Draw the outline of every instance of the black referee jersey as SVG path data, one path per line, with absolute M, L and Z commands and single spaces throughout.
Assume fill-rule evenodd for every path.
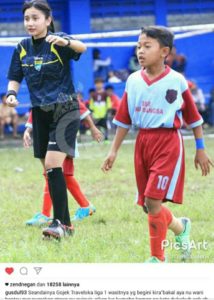
M 70 64 L 70 59 L 78 60 L 81 54 L 76 52 L 68 47 L 63 47 L 51 44 L 45 41 L 45 38 L 34 40 L 31 38 L 26 38 L 19 43 L 14 51 L 11 62 L 8 74 L 8 79 L 21 83 L 22 79 L 25 78 L 29 90 L 31 102 L 33 107 L 43 106 L 59 102 L 66 102 L 71 99 L 71 96 L 74 92 L 74 87 L 71 79 Z M 53 34 L 62 37 L 68 37 L 66 34 L 61 32 Z M 49 32 L 48 35 L 53 33 Z

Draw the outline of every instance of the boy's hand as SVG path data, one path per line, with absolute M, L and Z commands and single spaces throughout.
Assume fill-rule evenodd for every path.
M 23 144 L 25 148 L 29 148 L 31 145 L 31 136 L 30 134 L 32 130 L 31 128 L 27 128 L 24 133 L 23 138 Z
M 95 126 L 94 127 L 89 130 L 91 130 L 91 134 L 94 140 L 96 140 L 98 143 L 102 141 L 103 137 L 103 135 L 101 131 Z
M 7 105 L 10 107 L 16 107 L 19 103 L 15 96 L 13 95 L 9 95 L 6 100 Z
M 209 158 L 203 149 L 198 149 L 196 152 L 195 161 L 194 159 L 195 167 L 197 170 L 199 165 L 202 171 L 202 176 L 206 176 L 207 175 L 210 173 L 210 164 L 213 168 L 214 166 L 213 162 L 209 159 Z
M 104 173 L 108 172 L 112 167 L 116 158 L 117 154 L 116 152 L 110 152 L 104 162 L 101 168 Z

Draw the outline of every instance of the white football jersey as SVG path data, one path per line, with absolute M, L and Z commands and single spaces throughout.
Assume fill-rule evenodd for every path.
M 202 125 L 203 121 L 197 110 L 196 106 L 189 90 L 185 78 L 179 73 L 166 66 L 165 70 L 159 77 L 152 81 L 148 79 L 143 70 L 140 70 L 131 74 L 127 81 L 125 90 L 120 107 L 115 117 L 114 122 L 116 125 L 127 128 L 132 124 L 140 128 L 182 128 L 183 120 L 192 128 Z

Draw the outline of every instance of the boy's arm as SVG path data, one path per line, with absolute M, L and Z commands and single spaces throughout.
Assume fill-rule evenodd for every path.
M 196 153 L 194 162 L 195 164 L 196 169 L 198 169 L 198 165 L 199 165 L 202 171 L 202 176 L 205 176 L 209 174 L 210 172 L 210 165 L 213 166 L 214 166 L 213 162 L 210 160 L 205 151 L 202 126 L 198 126 L 194 128 L 193 127 L 193 131 L 196 143 Z
M 26 128 L 31 128 L 32 130 L 33 127 L 32 122 L 33 124 L 32 115 L 32 110 L 30 110 L 29 115 L 27 121 L 25 125 Z
M 96 127 L 90 115 L 87 115 L 84 120 L 86 121 L 90 129 L 92 137 L 94 137 L 92 138 L 98 142 L 101 142 L 102 141 L 103 135 L 101 131 Z
M 32 109 L 29 114 L 28 119 L 25 125 L 26 128 L 23 135 L 23 145 L 25 148 L 29 148 L 31 145 L 31 134 L 33 129 L 32 124 Z
M 112 167 L 117 155 L 117 153 L 121 145 L 121 144 L 129 130 L 131 126 L 132 122 L 129 114 L 127 97 L 127 93 L 125 92 L 124 92 L 119 109 L 113 121 L 113 123 L 117 125 L 117 130 L 109 153 L 102 166 L 102 170 L 105 172 L 109 171 Z
M 100 142 L 101 141 L 103 136 L 101 132 L 95 125 L 90 115 L 91 112 L 88 109 L 83 102 L 79 101 L 80 111 L 80 120 L 82 120 L 86 121 L 90 129 L 92 137 L 98 142 Z
M 121 144 L 129 130 L 129 128 L 119 127 L 118 127 L 109 153 L 106 158 L 102 166 L 103 173 L 109 171 L 112 167 L 116 158 L 117 154 L 118 151 L 121 145 Z
M 27 127 L 24 132 L 23 137 L 23 145 L 25 148 L 29 148 L 31 145 L 31 136 L 32 128 L 28 127 Z
M 183 111 L 183 115 L 184 119 L 188 125 L 192 128 L 195 137 L 196 145 L 196 150 L 195 161 L 194 159 L 196 169 L 198 169 L 198 165 L 199 165 L 202 171 L 202 176 L 206 176 L 210 171 L 210 165 L 213 166 L 213 164 L 205 152 L 204 148 L 203 131 L 202 127 L 203 119 L 202 119 L 194 102 L 194 100 L 189 89 L 188 89 L 183 92 L 182 96 L 184 101 Z

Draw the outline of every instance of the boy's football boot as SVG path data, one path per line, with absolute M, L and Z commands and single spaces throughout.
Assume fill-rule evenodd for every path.
M 175 239 L 179 246 L 182 252 L 182 260 L 185 260 L 189 258 L 191 254 L 191 244 L 190 239 L 191 223 L 190 219 L 184 217 L 180 218 L 184 226 L 184 231 L 180 234 L 176 236 L 175 235 Z
M 167 263 L 167 259 L 166 258 L 164 259 L 166 260 L 162 261 L 157 258 L 158 257 L 152 256 L 150 258 L 145 261 L 145 263 Z
M 32 217 L 34 218 L 32 218 L 25 222 L 27 223 L 24 224 L 28 225 L 33 226 L 41 226 L 45 224 L 46 224 L 52 220 L 52 218 L 48 217 L 41 213 L 37 213 Z
M 96 208 L 92 205 L 87 206 L 89 207 L 82 207 L 78 208 L 76 212 L 75 211 L 75 215 L 70 219 L 73 221 L 80 221 L 89 216 L 90 216 L 96 212 Z

